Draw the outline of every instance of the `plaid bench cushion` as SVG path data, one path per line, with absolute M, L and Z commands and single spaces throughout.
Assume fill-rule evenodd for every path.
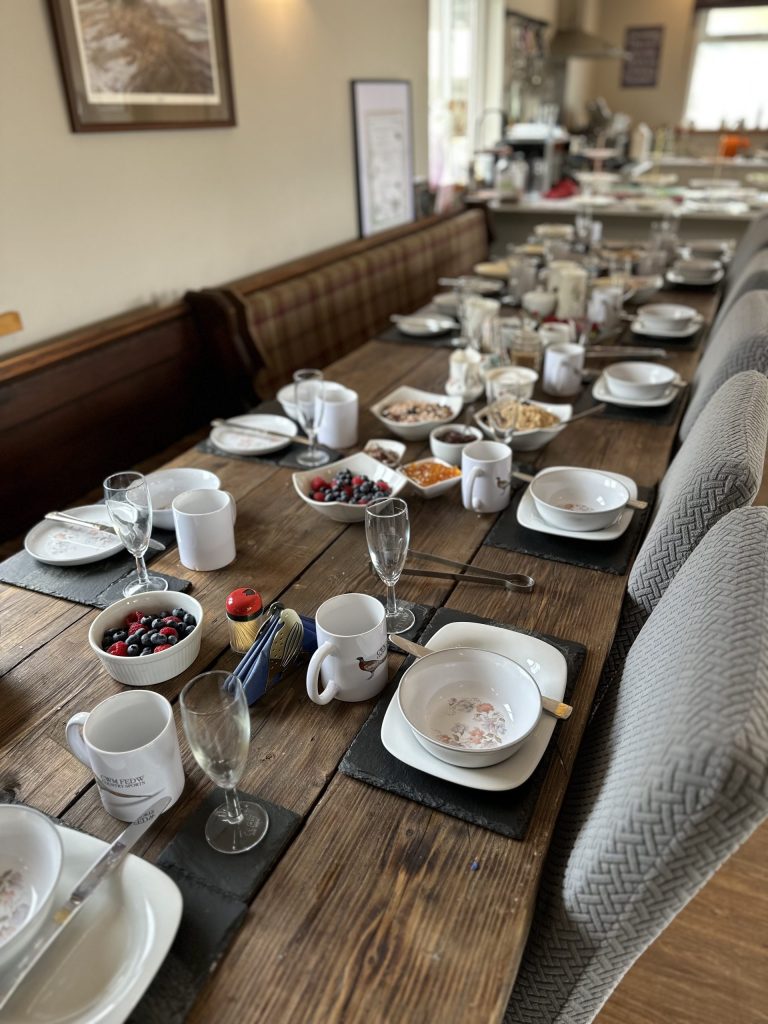
M 436 291 L 438 278 L 465 272 L 487 255 L 487 235 L 484 213 L 474 209 L 398 239 L 391 240 L 267 287 L 247 293 L 234 293 L 245 308 L 248 335 L 264 365 L 255 379 L 257 390 L 264 397 L 289 380 L 294 370 L 302 366 L 324 367 L 370 339 L 387 324 L 391 313 L 412 311 L 430 300 Z

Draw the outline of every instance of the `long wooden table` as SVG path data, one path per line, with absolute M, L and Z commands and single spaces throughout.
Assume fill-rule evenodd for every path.
M 533 912 L 541 870 L 602 667 L 615 630 L 627 578 L 481 546 L 494 518 L 463 511 L 458 488 L 440 500 L 409 499 L 413 546 L 491 569 L 529 573 L 537 579 L 534 594 L 515 594 L 463 584 L 405 578 L 398 594 L 414 601 L 461 610 L 584 643 L 588 655 L 573 696 L 574 715 L 554 731 L 555 750 L 525 840 L 513 841 L 344 776 L 336 768 L 374 703 L 315 705 L 306 696 L 303 672 L 297 672 L 253 708 L 251 753 L 242 788 L 296 811 L 304 824 L 257 896 L 234 943 L 189 1017 L 198 1022 L 397 1021 L 499 1021 L 512 989 Z M 66 719 L 121 689 L 90 654 L 86 639 L 95 611 L 17 588 L 1 588 L 0 786 L 13 796 L 109 841 L 122 827 L 103 811 L 89 772 L 69 752 L 63 739 Z M 212 574 L 181 568 L 175 547 L 152 564 L 155 569 L 189 577 L 207 615 L 201 651 L 192 670 L 156 688 L 173 701 L 188 678 L 209 667 L 233 668 L 239 658 L 229 650 L 223 599 L 235 586 L 254 585 L 265 595 L 311 616 L 322 601 L 340 592 L 380 590 L 370 575 L 363 527 L 330 522 L 296 499 L 287 469 L 207 455 L 193 449 L 169 464 L 211 468 L 238 499 L 236 563 Z M 643 486 L 657 483 L 672 454 L 677 427 L 593 418 L 576 423 L 535 456 L 539 465 L 574 464 L 625 472 Z M 371 342 L 329 367 L 328 376 L 359 391 L 362 440 L 382 433 L 367 407 L 400 383 L 441 391 L 447 376 L 447 350 Z M 152 861 L 211 786 L 188 752 L 179 722 L 187 784 L 181 799 L 135 851 Z M 669 363 L 690 380 L 700 353 L 678 351 Z M 679 292 L 675 297 L 712 316 L 714 297 Z M 412 444 L 407 455 L 416 456 L 425 445 Z

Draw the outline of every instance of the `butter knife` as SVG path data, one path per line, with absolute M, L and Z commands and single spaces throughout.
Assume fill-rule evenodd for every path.
M 63 904 L 51 909 L 37 936 L 20 960 L 10 967 L 6 975 L 0 978 L 0 1010 L 4 1007 L 23 980 L 55 941 L 67 925 L 77 914 L 101 883 L 118 869 L 130 849 L 169 805 L 170 797 L 164 796 L 151 805 L 145 813 L 128 827 L 84 874 Z
M 81 519 L 59 511 L 55 511 L 46 514 L 44 519 L 65 524 L 80 526 L 107 533 L 113 536 L 117 537 L 115 529 L 107 524 L 93 522 Z M 160 552 L 167 550 L 164 544 L 150 537 L 149 544 L 149 549 Z

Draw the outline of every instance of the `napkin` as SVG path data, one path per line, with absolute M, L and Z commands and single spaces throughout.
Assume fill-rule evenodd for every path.
M 270 689 L 279 683 L 287 672 L 296 662 L 301 653 L 312 653 L 317 647 L 317 640 L 315 620 L 297 613 L 291 609 L 276 609 L 264 622 L 254 642 L 234 671 L 243 684 L 248 704 L 252 705 Z M 289 637 L 293 637 L 294 653 L 285 658 L 283 648 Z

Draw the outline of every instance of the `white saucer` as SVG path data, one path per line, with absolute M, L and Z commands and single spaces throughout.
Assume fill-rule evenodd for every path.
M 120 1024 L 125 1021 L 159 969 L 173 941 L 181 918 L 182 898 L 177 886 L 166 874 L 144 860 L 129 853 L 121 869 L 100 887 L 21 985 L 2 1012 L 2 1024 Z M 54 905 L 62 904 L 77 882 L 109 844 L 62 826 L 60 830 L 64 856 L 62 873 L 54 895 Z
M 412 767 L 446 781 L 469 788 L 490 791 L 505 791 L 521 786 L 532 774 L 545 751 L 557 721 L 550 715 L 543 715 L 530 737 L 516 753 L 502 763 L 484 768 L 466 768 L 448 764 L 434 757 L 420 745 L 402 714 L 395 693 L 385 714 L 381 729 L 382 744 L 393 756 Z M 428 642 L 430 649 L 441 650 L 461 646 L 494 651 L 510 658 L 527 669 L 536 681 L 543 695 L 561 700 L 565 691 L 567 668 L 565 658 L 556 648 L 538 639 L 515 631 L 480 623 L 460 622 L 443 626 Z
M 123 545 L 117 536 L 83 527 L 72 526 L 44 519 L 32 528 L 24 538 L 24 547 L 28 554 L 43 563 L 62 566 L 84 565 L 107 558 L 123 550 Z M 105 505 L 93 504 L 65 510 L 78 518 L 111 526 L 111 521 Z
M 615 522 L 602 530 L 590 531 L 570 531 L 559 528 L 547 522 L 540 515 L 530 494 L 530 487 L 526 487 L 517 508 L 517 521 L 523 527 L 540 532 L 562 537 L 587 541 L 607 542 L 619 538 L 626 530 L 632 518 L 633 510 L 625 508 Z M 638 495 L 637 485 L 631 478 L 619 473 L 612 472 L 610 475 L 624 484 L 629 491 L 631 499 L 636 499 Z
M 671 404 L 679 392 L 679 388 L 671 385 L 660 398 L 647 400 L 620 398 L 611 393 L 605 382 L 605 377 L 602 373 L 594 383 L 592 389 L 592 394 L 596 401 L 608 403 L 627 408 L 661 408 Z
M 291 442 L 290 437 L 283 440 L 273 440 L 244 432 L 240 433 L 227 427 L 215 427 L 209 435 L 211 442 L 221 451 L 233 454 L 248 455 L 258 455 L 272 453 L 288 446 Z M 230 418 L 231 423 L 257 427 L 263 430 L 272 430 L 292 437 L 298 435 L 298 427 L 294 421 L 283 416 L 264 414 L 247 414 Z
M 698 313 L 686 328 L 675 330 L 652 328 L 643 324 L 639 316 L 634 319 L 631 324 L 631 331 L 636 334 L 645 337 L 673 340 L 675 339 L 684 340 L 693 336 L 700 328 L 703 322 L 703 317 Z
M 666 280 L 670 283 L 677 285 L 682 285 L 696 287 L 702 287 L 713 286 L 719 283 L 725 277 L 725 270 L 722 268 L 709 277 L 703 280 L 692 280 L 683 276 L 671 269 L 666 272 Z
M 399 317 L 394 323 L 398 330 L 406 336 L 415 337 L 437 337 L 457 329 L 458 325 L 454 319 L 440 315 L 427 316 L 415 315 L 406 317 Z

